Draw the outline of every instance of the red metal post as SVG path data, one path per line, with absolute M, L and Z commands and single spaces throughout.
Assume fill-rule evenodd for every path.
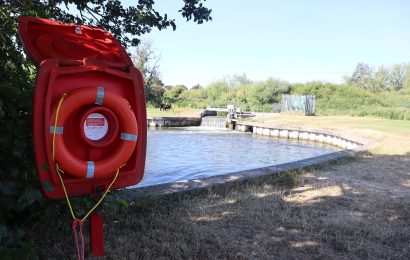
M 93 212 L 90 216 L 90 242 L 91 252 L 92 256 L 104 256 L 104 242 L 103 227 L 103 223 L 104 221 L 103 216 Z

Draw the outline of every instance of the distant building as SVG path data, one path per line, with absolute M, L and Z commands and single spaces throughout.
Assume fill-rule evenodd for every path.
M 282 95 L 282 105 L 281 112 L 301 112 L 305 114 L 306 115 L 315 115 L 316 110 L 315 101 L 316 99 L 314 95 Z

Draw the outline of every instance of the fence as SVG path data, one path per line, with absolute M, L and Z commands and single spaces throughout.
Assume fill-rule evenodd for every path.
M 282 107 L 281 112 L 302 112 L 306 115 L 315 115 L 316 110 L 315 101 L 315 96 L 313 95 L 282 95 Z

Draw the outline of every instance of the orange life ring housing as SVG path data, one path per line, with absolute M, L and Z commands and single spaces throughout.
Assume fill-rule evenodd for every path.
M 52 115 L 50 125 L 50 133 L 52 136 L 56 132 L 54 141 L 55 149 L 54 160 L 58 163 L 60 168 L 68 174 L 75 177 L 84 178 L 103 178 L 112 174 L 125 163 L 131 156 L 136 146 L 138 134 L 138 128 L 136 118 L 127 100 L 117 94 L 111 90 L 100 87 L 83 87 L 70 92 L 62 103 L 58 113 L 56 127 L 54 127 L 54 122 L 57 110 L 57 105 L 52 110 Z M 65 124 L 70 115 L 85 106 L 94 104 L 103 106 L 114 112 L 118 119 L 121 129 L 121 135 L 118 137 L 122 140 L 118 148 L 107 157 L 97 161 L 85 161 L 78 158 L 67 149 L 65 141 L 63 137 Z

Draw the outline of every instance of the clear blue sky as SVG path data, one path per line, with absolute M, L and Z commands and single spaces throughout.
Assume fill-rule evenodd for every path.
M 320 0 L 252 0 L 207 0 L 204 5 L 212 9 L 213 21 L 200 25 L 185 21 L 177 11 L 182 5 L 182 1 L 157 0 L 155 6 L 158 10 L 168 13 L 170 17 L 176 18 L 177 30 L 154 30 L 142 38 L 153 40 L 153 47 L 161 54 L 160 70 L 163 82 L 168 85 L 183 84 L 190 87 L 198 83 L 206 85 L 215 80 L 228 76 L 245 73 L 251 80 L 263 80 L 271 76 L 292 82 L 304 82 L 314 80 L 322 80 L 332 82 L 343 82 L 343 75 L 350 74 L 358 62 L 363 62 L 376 66 L 410 62 L 410 1 L 406 0 L 355 0 L 332 1 Z

